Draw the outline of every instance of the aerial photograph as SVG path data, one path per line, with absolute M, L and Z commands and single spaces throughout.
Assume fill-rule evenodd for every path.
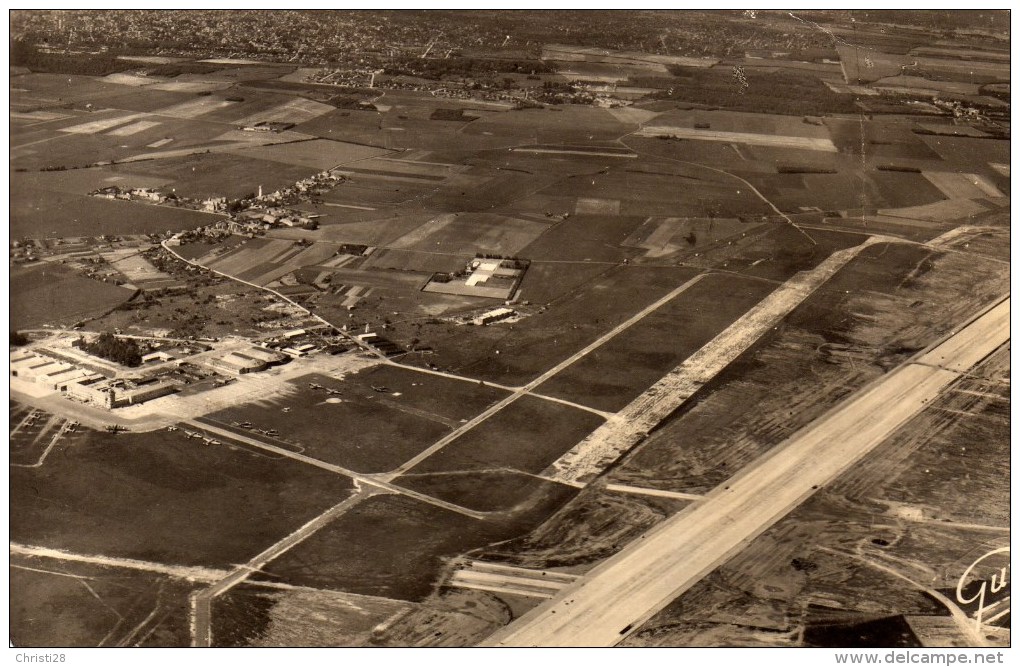
M 1010 10 L 319 10 L 21 9 L 9 11 L 9 645 L 21 649 L 96 647 L 768 647 L 830 649 L 1009 649 L 1010 641 Z

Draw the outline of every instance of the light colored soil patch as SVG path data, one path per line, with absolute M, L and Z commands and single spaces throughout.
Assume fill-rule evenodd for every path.
M 148 114 L 138 113 L 133 114 L 127 114 L 112 118 L 106 118 L 68 127 L 63 128 L 59 131 L 74 134 L 94 134 L 126 124 L 137 119 L 146 117 Z
M 837 148 L 830 139 L 793 136 L 782 136 L 736 132 L 725 132 L 709 130 L 704 130 L 673 126 L 654 126 L 643 128 L 636 133 L 637 136 L 654 137 L 666 135 L 684 139 L 744 144 L 750 145 L 794 148 L 832 152 L 837 152 Z
M 956 199 L 937 202 L 925 205 L 892 209 L 879 209 L 879 217 L 886 216 L 897 219 L 897 224 L 902 224 L 902 219 L 918 219 L 939 222 L 961 219 L 985 212 L 987 208 L 983 205 L 973 200 L 965 199 Z
M 110 136 L 128 136 L 148 130 L 161 124 L 159 121 L 139 121 L 138 122 L 115 129 L 107 133 Z
M 241 150 L 227 151 L 245 157 L 252 157 L 323 170 L 352 162 L 357 162 L 390 152 L 384 149 L 322 139 Z
M 616 199 L 584 198 L 578 198 L 575 209 L 575 213 L 579 215 L 583 214 L 600 215 L 618 215 L 620 211 L 620 201 Z
M 335 107 L 311 100 L 297 99 L 259 113 L 254 114 L 238 121 L 238 125 L 248 125 L 260 122 L 272 122 L 303 123 L 335 110 Z
M 231 105 L 235 103 L 226 100 L 210 97 L 201 97 L 195 100 L 191 100 L 169 107 L 165 108 L 157 112 L 160 115 L 171 116 L 177 118 L 191 119 Z
M 947 172 L 932 172 L 924 171 L 923 176 L 941 191 L 951 200 L 958 199 L 974 199 L 986 197 L 1002 197 L 1003 195 L 997 188 L 984 177 L 974 174 Z

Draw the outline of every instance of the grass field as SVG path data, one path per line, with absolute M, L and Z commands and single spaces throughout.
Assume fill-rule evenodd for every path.
M 63 440 L 41 468 L 10 470 L 11 493 L 19 499 L 19 511 L 11 517 L 11 539 L 23 543 L 84 553 L 189 565 L 228 566 L 248 559 L 313 516 L 343 499 L 354 488 L 348 479 L 307 466 L 224 445 L 204 446 L 178 433 L 116 434 L 82 431 Z M 88 532 L 79 528 L 87 522 Z
M 12 556 L 10 565 L 11 597 L 10 622 L 11 644 L 22 648 L 118 646 L 122 641 L 129 645 L 156 646 L 187 646 L 187 597 L 192 585 L 159 575 L 79 563 Z
M 556 487 L 540 490 L 526 506 L 481 521 L 405 497 L 392 495 L 372 497 L 352 508 L 332 523 L 269 564 L 254 578 L 410 601 L 421 601 L 433 591 L 438 577 L 451 558 L 480 547 L 526 533 L 559 508 L 573 492 Z
M 13 238 L 49 238 L 67 236 L 97 236 L 107 234 L 141 234 L 192 229 L 222 220 L 221 216 L 192 210 L 150 205 L 143 203 L 101 199 L 89 196 L 27 186 L 19 189 L 11 196 L 11 220 L 10 233 Z M 14 178 L 14 184 L 20 179 Z
M 942 193 L 920 174 L 903 172 L 855 172 L 846 171 L 836 174 L 781 174 L 755 175 L 748 178 L 759 190 L 782 210 L 795 213 L 806 201 L 826 211 L 868 208 L 889 208 L 927 204 L 942 198 Z
M 243 158 L 253 158 L 323 170 L 354 162 L 359 162 L 378 155 L 386 154 L 385 150 L 349 143 L 319 139 L 229 151 Z
M 296 181 L 312 175 L 320 170 L 306 166 L 288 165 L 273 161 L 214 153 L 184 157 L 176 157 L 135 163 L 130 166 L 130 171 L 155 177 L 172 179 L 177 195 L 194 198 L 201 198 L 225 196 L 231 198 L 241 197 L 258 190 L 260 185 L 266 193 L 291 185 Z
M 17 297 L 11 301 L 10 317 L 11 327 L 15 329 L 34 328 L 44 324 L 67 325 L 102 314 L 127 301 L 134 294 L 134 290 L 90 279 L 60 265 L 52 264 L 43 264 L 25 268 L 15 268 L 10 272 L 10 292 Z
M 607 270 L 578 288 L 558 295 L 545 312 L 534 314 L 509 327 L 499 326 L 480 327 L 423 326 L 421 338 L 430 342 L 437 352 L 430 359 L 435 364 L 469 376 L 510 385 L 522 384 L 569 356 L 662 295 L 696 275 L 697 270 L 675 267 L 602 266 Z M 519 298 L 535 300 L 527 293 L 527 276 Z
M 412 474 L 473 470 L 484 470 L 508 468 L 537 474 L 603 422 L 600 416 L 574 408 L 525 395 L 411 469 Z
M 396 368 L 366 369 L 341 381 L 321 375 L 311 375 L 293 381 L 294 391 L 284 398 L 236 406 L 207 416 L 209 423 L 245 434 L 245 429 L 230 426 L 232 422 L 250 422 L 257 428 L 278 430 L 280 435 L 266 440 L 280 442 L 309 456 L 363 473 L 385 472 L 395 468 L 430 445 L 458 425 L 503 396 L 502 390 Z M 341 392 L 338 396 L 308 387 L 310 382 Z M 389 388 L 390 393 L 378 393 L 372 386 Z
M 474 256 L 475 252 L 492 253 L 511 256 L 516 255 L 550 226 L 545 224 L 522 219 L 482 213 L 453 213 L 436 217 L 412 232 L 392 241 L 388 245 L 395 248 L 443 253 L 456 253 L 465 255 L 466 259 Z
M 412 608 L 410 604 L 382 598 L 356 597 L 329 591 L 302 590 L 294 591 L 268 590 L 257 585 L 243 584 L 212 600 L 212 633 L 216 647 L 352 647 L 369 645 L 394 619 Z
M 773 284 L 731 275 L 716 274 L 707 276 L 632 327 L 538 387 L 536 391 L 609 411 L 618 411 L 666 373 L 714 337 L 775 288 Z

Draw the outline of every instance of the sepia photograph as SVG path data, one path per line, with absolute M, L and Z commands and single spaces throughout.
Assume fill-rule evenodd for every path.
M 61 663 L 73 648 L 783 648 L 801 664 L 858 662 L 863 648 L 879 663 L 925 662 L 952 648 L 963 664 L 1002 664 L 1010 644 L 1010 309 L 1011 17 L 1009 9 L 15 9 L 9 10 L 9 654 Z

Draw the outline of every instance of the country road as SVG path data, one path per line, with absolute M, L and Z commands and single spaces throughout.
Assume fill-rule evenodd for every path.
M 748 466 L 696 503 L 656 527 L 549 600 L 485 640 L 484 646 L 612 646 L 619 642 L 680 594 L 691 587 L 809 497 L 819 487 L 831 481 L 891 435 L 941 393 L 951 383 L 1009 340 L 1010 301 L 1008 295 L 938 344 L 874 382 L 790 437 L 786 442 Z

